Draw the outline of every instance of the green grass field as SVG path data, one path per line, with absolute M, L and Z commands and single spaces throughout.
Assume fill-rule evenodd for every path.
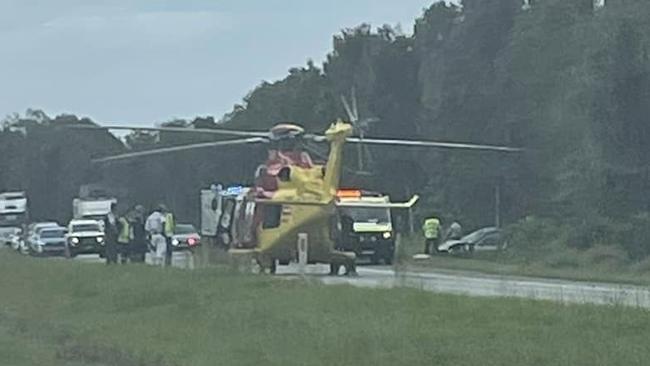
M 346 286 L 328 287 L 313 283 L 281 280 L 266 276 L 241 275 L 218 269 L 187 271 L 136 266 L 111 267 L 60 260 L 31 259 L 0 250 L 0 365 L 373 365 L 647 365 L 650 358 L 650 312 L 614 307 L 572 306 L 513 299 L 484 299 L 431 294 L 414 290 L 378 290 L 354 288 Z

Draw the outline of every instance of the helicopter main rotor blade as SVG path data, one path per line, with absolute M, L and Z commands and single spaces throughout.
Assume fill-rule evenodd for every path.
M 425 147 L 456 149 L 481 150 L 486 151 L 513 152 L 520 152 L 524 150 L 520 148 L 501 146 L 465 143 L 445 142 L 427 141 L 411 140 L 389 139 L 363 138 L 350 137 L 345 140 L 350 143 L 358 143 L 391 146 Z
M 351 92 L 352 112 L 353 110 L 355 122 L 359 120 L 358 107 L 357 105 L 356 90 L 354 87 L 352 87 Z
M 408 209 L 415 205 L 415 204 L 419 199 L 419 195 L 414 195 L 409 201 L 400 203 L 391 203 L 393 202 L 385 203 L 379 203 L 357 202 L 336 202 L 336 206 L 339 207 L 367 208 L 379 208 L 402 209 Z
M 80 129 L 103 130 L 126 130 L 141 131 L 164 132 L 194 133 L 207 134 L 227 135 L 245 137 L 269 137 L 269 133 L 261 131 L 248 131 L 238 130 L 218 129 L 196 128 L 174 127 L 142 127 L 120 126 L 110 125 L 104 126 L 82 125 L 70 125 L 65 128 Z
M 328 206 L 335 201 L 328 202 L 314 201 L 299 201 L 281 200 L 267 199 L 263 199 L 257 198 L 259 199 L 255 199 L 255 203 L 263 205 L 275 205 L 298 206 Z
M 259 143 L 267 142 L 267 139 L 258 137 L 242 139 L 200 143 L 162 148 L 149 150 L 122 154 L 100 158 L 92 159 L 92 163 L 105 163 L 129 159 L 147 156 L 176 152 L 191 150 L 195 149 L 237 145 Z
M 346 99 L 342 94 L 341 96 L 341 100 L 342 102 L 347 115 L 353 125 L 356 125 L 356 117 L 353 113 Z

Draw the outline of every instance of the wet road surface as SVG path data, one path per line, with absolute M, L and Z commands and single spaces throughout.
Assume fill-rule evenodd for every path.
M 604 305 L 619 305 L 643 308 L 650 308 L 650 288 L 641 286 L 536 278 L 509 276 L 490 275 L 473 272 L 441 270 L 432 270 L 424 272 L 419 272 L 405 270 L 396 272 L 394 268 L 389 266 L 371 266 L 358 268 L 359 277 L 328 276 L 329 266 L 307 266 L 306 272 L 309 277 L 314 277 L 326 284 L 345 284 L 362 287 L 381 288 L 409 287 L 432 292 L 476 296 L 499 297 L 512 297 L 554 301 L 564 303 L 582 303 Z M 279 267 L 278 274 L 291 277 L 300 272 L 296 264 L 286 267 Z

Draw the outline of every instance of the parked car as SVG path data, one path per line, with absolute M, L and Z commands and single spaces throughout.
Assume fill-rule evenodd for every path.
M 464 253 L 478 251 L 496 251 L 505 249 L 506 245 L 502 230 L 495 227 L 487 227 L 475 231 L 465 236 L 458 240 L 448 240 L 438 246 L 437 251 L 443 253 L 448 253 L 452 254 L 459 253 Z
M 200 235 L 197 230 L 193 225 L 189 224 L 177 224 L 176 226 L 174 235 L 172 237 L 172 246 L 174 251 L 181 250 L 191 249 L 200 245 L 201 243 L 201 239 Z
M 50 222 L 38 222 L 32 223 L 27 226 L 27 233 L 26 231 L 27 236 L 33 235 L 34 234 L 38 231 L 43 228 L 50 227 L 60 227 L 59 223 L 52 221 L 48 221 Z
M 15 242 L 15 244 L 11 246 L 16 250 L 26 253 L 30 250 L 30 242 L 39 231 L 44 228 L 52 227 L 56 228 L 61 226 L 57 223 L 52 221 L 46 222 L 35 222 L 27 225 L 24 235 L 21 235 L 19 240 Z
M 43 227 L 36 231 L 37 232 L 28 238 L 28 245 L 32 254 L 37 255 L 60 255 L 65 253 L 66 235 L 67 230 L 65 227 L 57 226 L 46 226 L 48 227 Z
M 103 230 L 99 222 L 95 220 L 75 220 L 70 221 L 68 227 L 68 231 L 66 235 L 65 248 L 65 255 L 69 258 L 73 258 L 80 254 L 98 254 L 103 257 L 105 250 L 105 239 Z

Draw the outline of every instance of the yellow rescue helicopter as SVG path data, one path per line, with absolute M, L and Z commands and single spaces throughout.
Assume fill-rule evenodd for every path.
M 477 150 L 482 151 L 515 152 L 521 149 L 511 147 L 445 142 L 365 138 L 353 137 L 353 125 L 340 120 L 333 123 L 322 135 L 308 134 L 298 125 L 285 123 L 277 125 L 268 132 L 246 131 L 219 129 L 153 128 L 111 126 L 75 126 L 79 128 L 114 130 L 141 130 L 233 135 L 241 138 L 128 153 L 95 159 L 94 163 L 103 164 L 163 153 L 169 153 L 191 149 L 242 144 L 269 143 L 268 159 L 256 171 L 254 185 L 245 191 L 237 210 L 231 219 L 233 239 L 229 245 L 231 255 L 253 256 L 264 270 L 275 273 L 276 263 L 287 264 L 297 257 L 297 240 L 299 234 L 306 234 L 309 242 L 307 257 L 308 263 L 324 263 L 330 265 L 331 274 L 338 274 L 341 266 L 346 269 L 345 274 L 355 275 L 355 253 L 337 250 L 337 242 L 341 237 L 341 227 L 337 207 L 365 207 L 397 209 L 411 208 L 417 201 L 419 196 L 413 196 L 408 202 L 367 204 L 359 202 L 348 202 L 336 200 L 341 176 L 343 148 L 346 143 L 360 143 L 387 146 L 403 146 Z M 315 164 L 303 145 L 305 141 L 329 144 L 329 152 L 325 164 Z

